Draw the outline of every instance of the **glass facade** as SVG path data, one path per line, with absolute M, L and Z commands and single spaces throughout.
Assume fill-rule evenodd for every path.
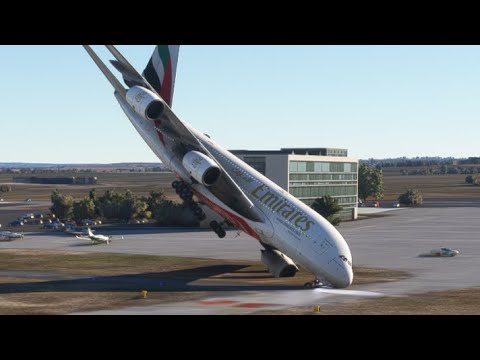
M 294 196 L 298 198 L 308 205 L 312 204 L 314 200 L 320 197 L 328 195 L 334 197 L 343 208 L 340 216 L 346 218 L 351 218 L 352 214 L 352 208 L 356 207 L 358 199 L 358 164 L 350 162 L 306 161 L 292 161 L 289 162 L 289 192 Z
M 263 157 L 255 156 L 245 156 L 244 158 L 243 156 L 243 161 L 256 170 L 263 175 L 265 175 L 266 171 L 266 159 L 263 155 Z

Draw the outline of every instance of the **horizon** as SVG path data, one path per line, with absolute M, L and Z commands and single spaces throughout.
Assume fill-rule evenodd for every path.
M 3 162 L 5 161 L 0 162 L 0 167 L 7 165 L 15 164 L 28 165 L 41 165 L 45 166 L 49 165 L 54 166 L 60 165 L 65 166 L 79 166 L 83 165 L 88 166 L 113 165 L 120 165 L 124 164 L 128 165 L 137 164 L 146 165 L 150 164 L 155 165 L 160 164 L 164 165 L 160 160 L 156 162 L 154 161 L 127 161 L 107 163 L 88 163 L 84 162 L 80 163 L 54 163 L 50 162 L 46 163 L 38 162 L 25 162 L 19 161 Z M 466 160 L 474 158 L 478 158 L 478 156 L 469 156 L 460 158 L 451 156 L 419 156 L 409 157 L 401 156 L 393 158 L 392 157 L 378 158 L 373 158 L 357 159 L 360 161 L 364 161 L 375 160 L 379 161 L 386 160 L 399 160 L 403 159 L 407 160 L 424 159 L 441 159 L 462 160 Z M 350 156 L 347 157 L 351 158 Z

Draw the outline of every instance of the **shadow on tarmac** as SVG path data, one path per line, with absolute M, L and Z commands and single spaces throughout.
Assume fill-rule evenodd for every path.
M 159 273 L 151 273 L 131 274 L 112 276 L 86 277 L 87 278 L 25 283 L 10 283 L 0 284 L 0 294 L 51 292 L 112 292 L 139 291 L 143 289 L 162 292 L 173 291 L 186 291 L 190 292 L 201 291 L 250 291 L 273 290 L 287 290 L 300 289 L 304 287 L 289 285 L 236 283 L 232 282 L 226 283 L 222 279 L 234 279 L 238 280 L 259 279 L 264 278 L 251 275 L 259 271 L 243 272 L 237 276 L 229 276 L 215 279 L 219 284 L 205 284 L 197 285 L 189 284 L 195 281 L 225 274 L 229 274 L 245 268 L 250 265 L 215 265 L 210 266 Z

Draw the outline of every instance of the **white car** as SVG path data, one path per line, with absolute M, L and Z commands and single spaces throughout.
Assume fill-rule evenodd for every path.
M 441 248 L 432 249 L 429 253 L 425 253 L 418 255 L 421 257 L 451 257 L 455 256 L 459 254 L 459 250 L 454 250 L 450 248 L 443 247 Z

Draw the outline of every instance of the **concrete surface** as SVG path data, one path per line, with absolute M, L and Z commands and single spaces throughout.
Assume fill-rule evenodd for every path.
M 302 290 L 216 291 L 200 302 L 191 302 L 95 312 L 99 314 L 115 313 L 126 314 L 176 314 L 205 313 L 214 314 L 255 312 L 261 309 L 275 309 L 293 306 L 342 302 L 357 298 L 384 295 L 395 295 L 480 286 L 478 271 L 480 267 L 480 208 L 417 208 L 386 212 L 385 216 L 341 224 L 339 229 L 351 247 L 354 264 L 367 266 L 405 270 L 414 275 L 410 279 L 389 283 L 355 286 L 345 290 L 330 290 L 326 289 Z M 76 251 L 113 252 L 140 254 L 181 256 L 207 258 L 258 260 L 260 256 L 260 244 L 243 234 L 239 235 L 234 231 L 228 232 L 226 239 L 218 239 L 211 231 L 189 231 L 170 229 L 143 229 L 109 232 L 98 232 L 116 235 L 111 245 L 93 245 L 62 234 L 50 233 L 26 233 L 25 238 L 6 243 L 0 243 L 0 248 L 48 249 Z M 458 256 L 451 258 L 419 258 L 419 254 L 441 246 L 451 247 L 460 251 Z M 123 240 L 118 237 L 124 235 Z

